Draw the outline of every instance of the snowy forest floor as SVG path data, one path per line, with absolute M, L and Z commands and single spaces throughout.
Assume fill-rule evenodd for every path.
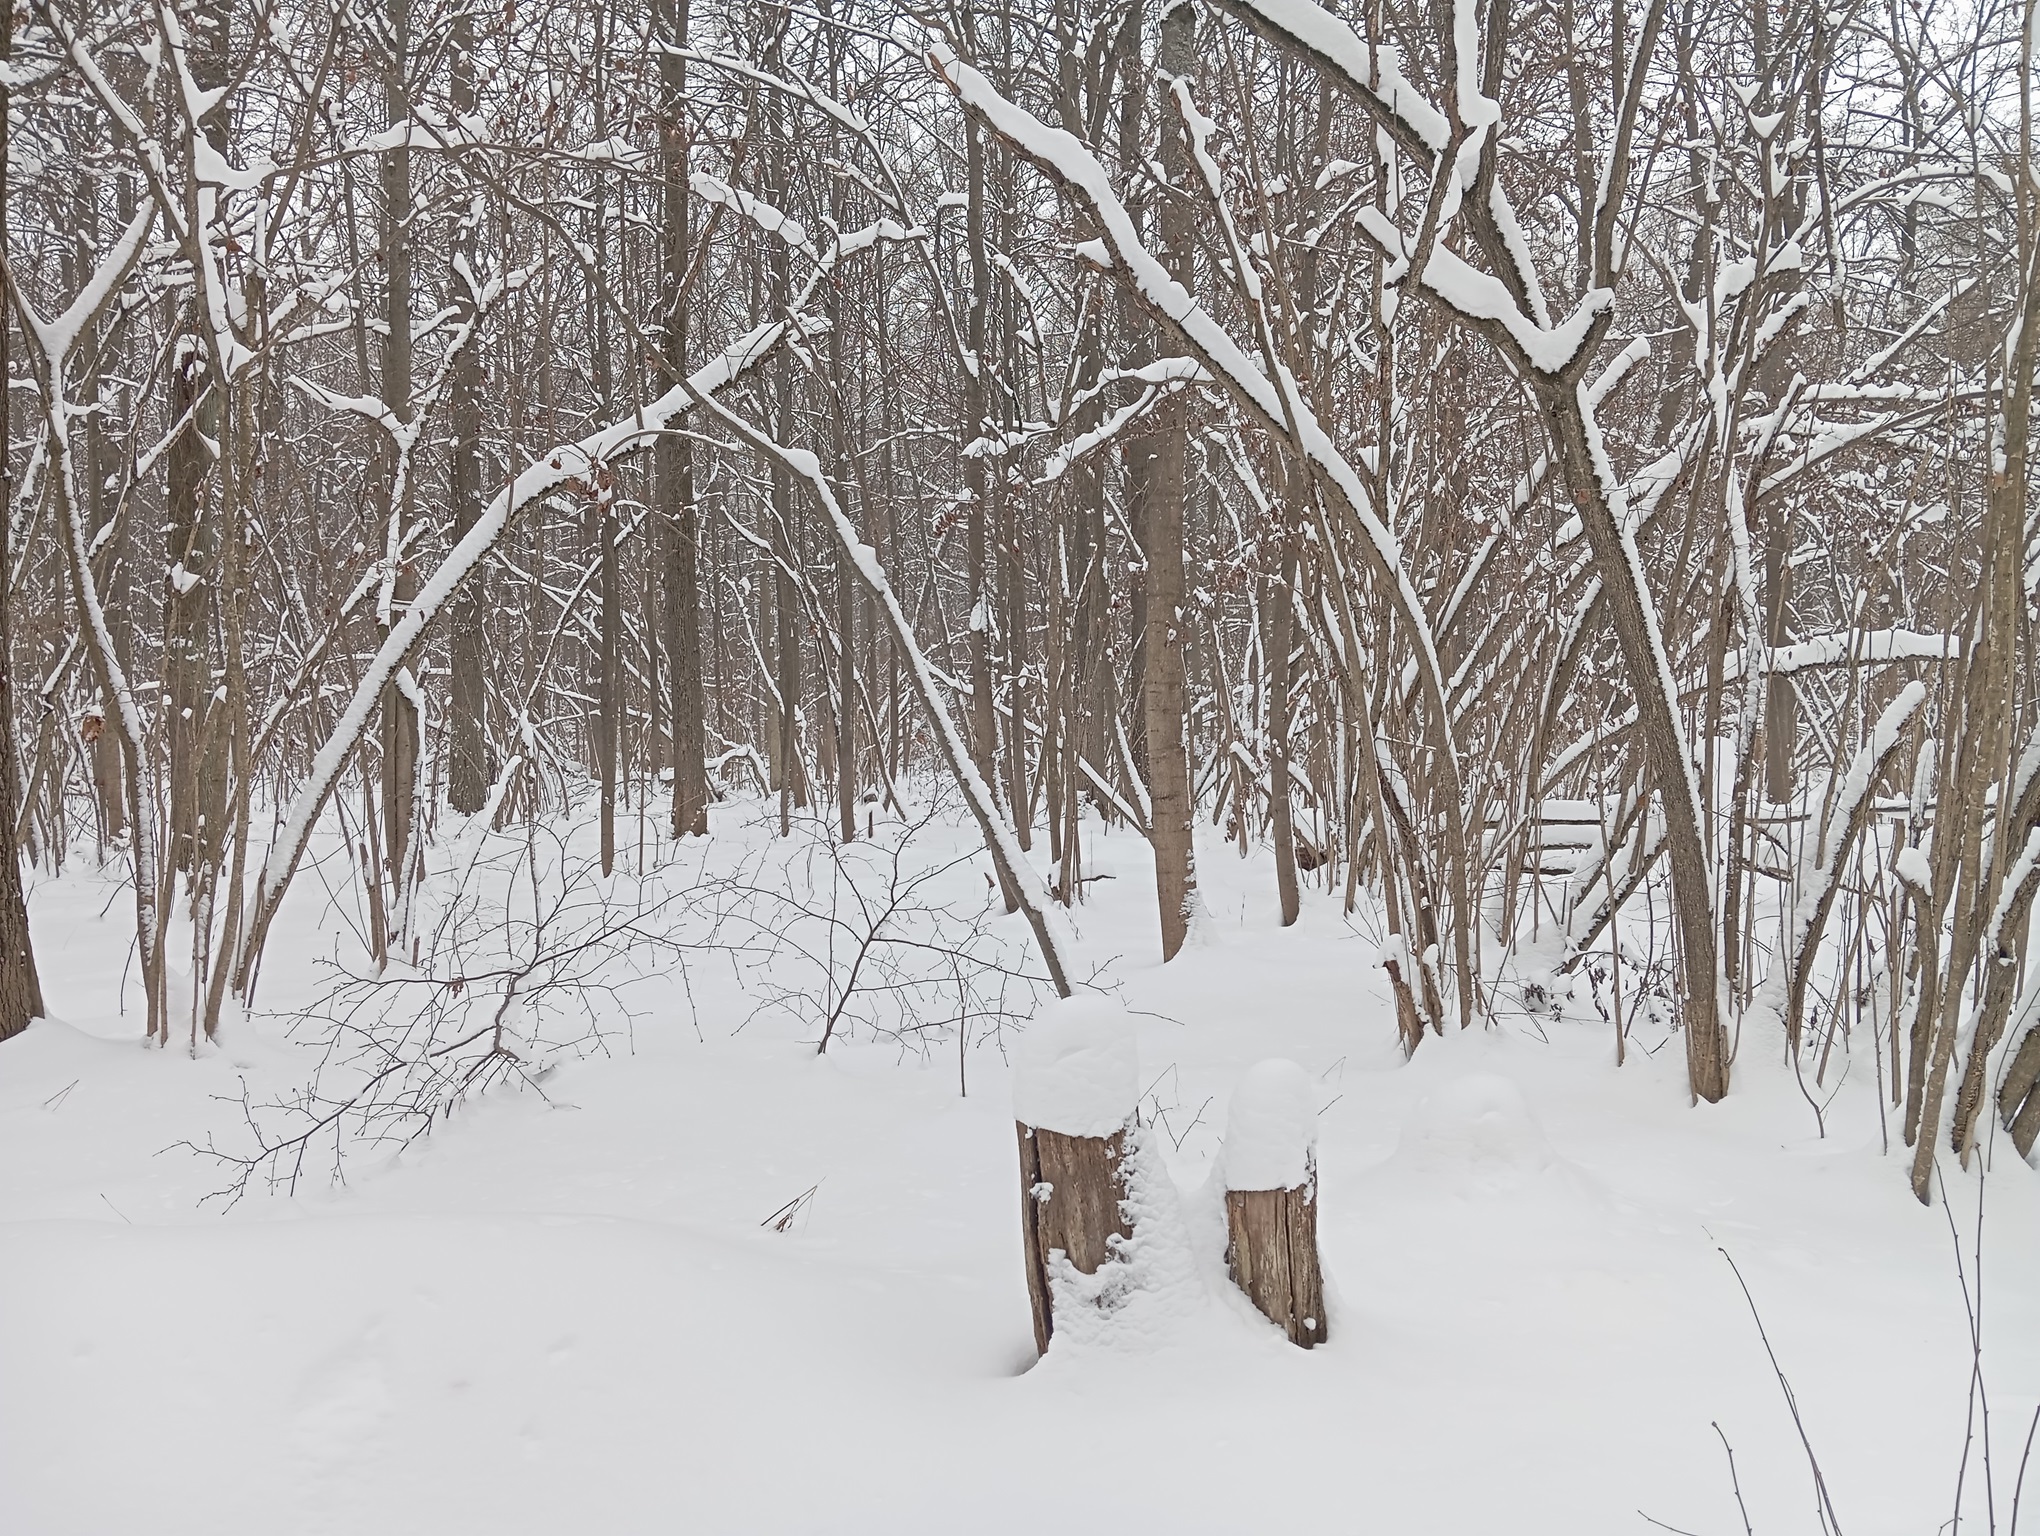
M 893 1034 L 853 1019 L 820 1057 L 806 962 L 761 949 L 620 961 L 617 976 L 572 974 L 532 1010 L 571 1002 L 607 1031 L 605 1052 L 561 1051 L 539 1090 L 506 1086 L 471 1100 L 400 1154 L 359 1149 L 338 1186 L 315 1156 L 297 1195 L 200 1204 L 228 1175 L 178 1143 L 244 1144 L 243 1082 L 258 1103 L 303 1082 L 318 1054 L 290 1025 L 358 951 L 358 914 L 307 871 L 272 939 L 255 1015 L 201 1053 L 148 1051 L 126 962 L 132 907 L 116 878 L 83 859 L 33 892 L 34 934 L 52 1017 L 0 1050 L 0 1529 L 11 1533 L 1036 1532 L 1055 1525 L 1142 1532 L 1648 1533 L 1651 1519 L 1702 1536 L 1742 1531 L 1724 1439 L 1758 1536 L 1818 1531 L 1813 1476 L 1725 1248 L 1748 1283 L 1849 1536 L 1933 1532 L 1951 1517 L 1969 1428 L 1970 1333 L 1947 1213 L 1910 1199 L 1897 1146 L 1885 1157 L 1869 1041 L 1829 1068 L 1825 1137 L 1773 1040 L 1744 1038 L 1725 1103 L 1689 1108 L 1679 1039 L 1640 1027 L 1623 1066 L 1584 985 L 1557 1018 L 1516 1010 L 1401 1059 L 1372 933 L 1320 890 L 1292 930 L 1276 926 L 1271 867 L 1214 841 L 1199 852 L 1209 922 L 1176 963 L 1157 964 L 1151 864 L 1137 835 L 1093 829 L 1078 958 L 1137 1013 L 1146 1114 L 1177 1189 L 1138 1258 L 1144 1291 L 1104 1328 L 1071 1331 L 1035 1366 L 1022 1268 L 1008 1051 L 1032 1006 L 1023 983 L 961 1053 L 952 1033 Z M 1330 1344 L 1292 1349 L 1226 1284 L 1212 1167 L 1232 1083 L 1266 1056 L 1299 1061 L 1321 1088 L 1321 1243 L 1333 1304 Z M 1998 1144 L 1982 1234 L 1983 1352 L 1999 1532 L 2040 1386 L 2040 1179 Z M 720 806 L 706 864 L 818 905 L 834 865 L 813 838 L 775 844 L 756 803 Z M 941 902 L 1016 956 L 1025 930 L 999 912 L 960 817 L 941 817 L 907 845 Z M 1948 1166 L 1952 1205 L 1973 1288 L 1977 1181 Z M 1982 1440 L 1969 1448 L 1964 1524 L 1987 1530 Z M 702 854 L 658 877 L 683 893 Z M 697 924 L 683 899 L 652 921 Z

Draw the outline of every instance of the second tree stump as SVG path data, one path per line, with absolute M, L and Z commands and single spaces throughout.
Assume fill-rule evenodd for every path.
M 1234 1092 L 1229 1112 L 1223 1160 L 1228 1231 L 1227 1257 L 1231 1277 L 1251 1301 L 1297 1345 L 1307 1349 L 1329 1338 L 1317 1244 L 1315 1140 L 1316 1122 L 1310 1079 L 1295 1063 L 1272 1059 L 1251 1068 Z

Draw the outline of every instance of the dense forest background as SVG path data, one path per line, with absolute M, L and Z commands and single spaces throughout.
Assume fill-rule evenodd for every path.
M 1402 1048 L 1491 1017 L 1518 946 L 1557 940 L 1553 975 L 1591 974 L 1623 1011 L 1677 1027 L 1696 1099 L 1731 1094 L 1737 1052 L 1781 1053 L 1811 1086 L 1838 1051 L 1875 1070 L 1923 1200 L 1938 1146 L 1967 1155 L 1993 1116 L 2028 1153 L 2040 1128 L 2028 922 L 2040 869 L 2040 529 L 2027 468 L 2040 298 L 2031 6 L 1462 0 L 1322 9 L 1306 0 L 912 9 L 856 4 L 35 3 L 9 16 L 5 225 L 9 295 L 3 819 L 21 856 L 0 872 L 7 1032 L 42 1011 L 17 870 L 91 858 L 126 873 L 150 1035 L 193 1047 L 253 996 L 275 916 L 316 835 L 342 839 L 372 967 L 429 965 L 419 897 L 430 849 L 473 816 L 499 829 L 586 810 L 604 869 L 707 829 L 711 803 L 755 796 L 851 845 L 931 773 L 953 784 L 1055 991 L 1072 991 L 1065 919 L 1087 901 L 1090 827 L 1129 826 L 1153 846 L 1163 958 L 1201 922 L 1195 826 L 1271 858 L 1284 923 L 1310 890 L 1377 907 Z

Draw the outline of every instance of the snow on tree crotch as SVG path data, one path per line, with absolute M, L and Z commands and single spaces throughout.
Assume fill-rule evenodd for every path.
M 1016 1053 L 1015 1096 L 1025 1262 L 1037 1349 L 1046 1352 L 1054 1331 L 1052 1271 L 1063 1261 L 1084 1275 L 1095 1274 L 1132 1234 L 1125 1210 L 1127 1138 L 1138 1099 L 1137 1055 L 1130 1023 L 1118 1005 L 1100 997 L 1082 997 L 1051 1006 L 1031 1023 Z
M 1244 1075 L 1232 1097 L 1221 1164 L 1226 1190 L 1228 1271 L 1255 1306 L 1299 1346 L 1308 1349 L 1328 1338 L 1317 1238 L 1315 1138 L 1317 1121 L 1311 1078 L 1294 1062 L 1277 1059 L 1261 1062 Z

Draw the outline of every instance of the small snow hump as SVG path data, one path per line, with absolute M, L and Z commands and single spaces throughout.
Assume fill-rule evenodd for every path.
M 1030 1022 L 1015 1052 L 1014 1097 L 1016 1118 L 1025 1125 L 1073 1136 L 1102 1137 L 1117 1131 L 1132 1118 L 1139 1096 L 1137 1056 L 1133 1028 L 1123 1008 L 1108 998 L 1089 995 L 1050 1005 Z
M 1448 1173 L 1472 1190 L 1498 1194 L 1513 1190 L 1554 1166 L 1557 1160 L 1519 1087 L 1510 1079 L 1491 1073 L 1475 1073 L 1444 1083 L 1422 1101 L 1405 1129 L 1402 1156 L 1433 1172 Z
M 1310 1076 L 1297 1064 L 1283 1058 L 1260 1061 L 1241 1078 L 1230 1101 L 1224 1144 L 1224 1173 L 1227 1190 L 1276 1190 L 1300 1187 L 1307 1181 L 1318 1127 Z

